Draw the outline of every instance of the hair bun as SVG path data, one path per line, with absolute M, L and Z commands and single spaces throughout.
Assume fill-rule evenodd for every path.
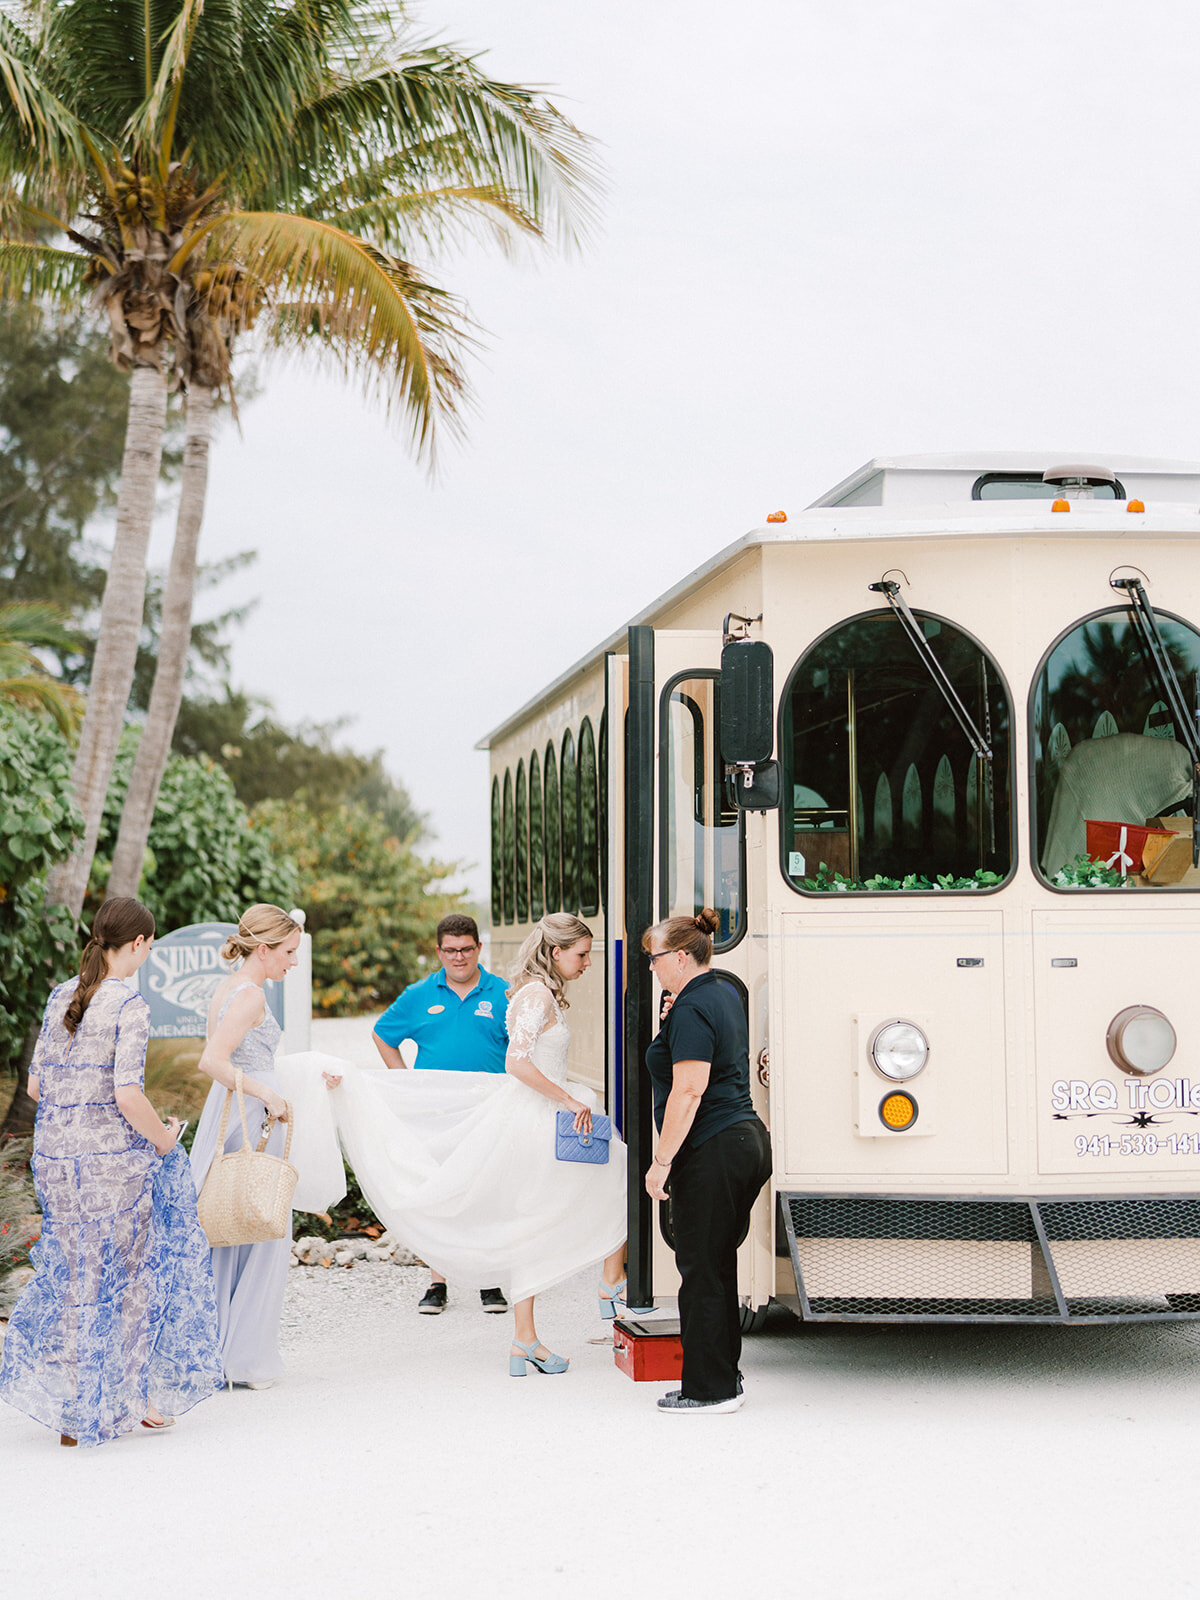
M 704 907 L 693 919 L 696 926 L 699 930 L 711 936 L 715 934 L 720 926 L 720 918 L 713 908 Z

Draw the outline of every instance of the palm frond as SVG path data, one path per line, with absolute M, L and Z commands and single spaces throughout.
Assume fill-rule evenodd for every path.
M 46 296 L 75 306 L 83 292 L 83 276 L 87 266 L 87 257 L 70 250 L 57 250 L 46 244 L 27 244 L 17 239 L 0 239 L 0 299 L 11 302 Z
M 495 185 L 473 185 L 411 191 L 364 201 L 318 214 L 322 219 L 358 236 L 367 236 L 389 251 L 408 256 L 418 247 L 431 249 L 485 235 L 506 254 L 510 254 L 519 236 L 540 239 L 543 233 L 536 220 L 506 191 Z
M 24 676 L 0 677 L 0 699 L 4 699 L 52 717 L 64 735 L 70 738 L 77 732 L 82 721 L 84 701 L 78 691 L 71 686 L 39 673 L 32 673 Z
M 78 120 L 46 84 L 34 63 L 37 52 L 30 38 L 4 13 L 0 11 L 0 152 L 9 171 L 22 169 L 19 158 L 23 152 L 27 163 L 30 156 L 51 167 L 82 158 L 83 151 Z
M 203 246 L 225 260 L 235 260 L 268 301 L 267 335 L 275 346 L 291 350 L 322 348 L 344 374 L 359 377 L 367 389 L 406 414 L 417 451 L 430 450 L 437 426 L 455 427 L 457 407 L 466 385 L 459 365 L 460 352 L 472 339 L 469 321 L 458 299 L 424 280 L 413 267 L 326 221 L 283 214 L 236 212 L 202 225 L 171 261 L 170 270 L 179 272 L 188 256 Z
M 566 244 L 579 242 L 596 217 L 598 171 L 592 142 L 543 96 L 531 89 L 486 78 L 471 58 L 440 44 L 411 45 L 398 39 L 390 41 L 373 62 L 356 62 L 351 70 L 329 73 L 320 92 L 299 109 L 292 124 L 285 161 L 273 167 L 257 161 L 251 148 L 244 151 L 240 169 L 249 188 L 259 188 L 265 204 L 303 207 L 315 189 L 345 180 L 352 172 L 397 150 L 415 150 L 439 140 L 446 168 L 425 170 L 424 184 L 466 182 L 497 185 L 509 192 L 542 229 Z
M 30 647 L 44 647 L 60 652 L 76 652 L 82 647 L 81 636 L 72 629 L 64 612 L 48 602 L 32 601 L 19 601 L 0 605 L 0 650 Z

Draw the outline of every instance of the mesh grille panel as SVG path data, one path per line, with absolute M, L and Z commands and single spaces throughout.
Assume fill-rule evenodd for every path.
M 807 1196 L 781 1195 L 783 1220 L 797 1278 L 812 1316 L 1025 1319 L 1112 1319 L 1200 1315 L 1200 1197 L 1124 1197 L 1111 1199 L 901 1199 L 876 1196 Z M 1051 1257 L 1049 1264 L 1037 1233 L 1040 1218 Z

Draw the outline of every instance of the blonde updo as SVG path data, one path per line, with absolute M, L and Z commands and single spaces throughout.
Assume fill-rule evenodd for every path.
M 567 1010 L 569 1003 L 565 997 L 565 982 L 553 959 L 554 948 L 566 950 L 583 939 L 592 937 L 592 930 L 578 917 L 569 913 L 553 913 L 544 917 L 536 924 L 519 949 L 511 974 L 511 982 L 506 997 L 511 1000 L 520 988 L 530 982 L 542 982 L 550 989 L 560 1009 Z
M 247 959 L 260 944 L 273 948 L 285 942 L 292 934 L 301 931 L 302 923 L 294 912 L 290 914 L 274 904 L 260 903 L 248 908 L 240 917 L 236 932 L 229 936 L 221 951 L 222 960 L 233 962 Z

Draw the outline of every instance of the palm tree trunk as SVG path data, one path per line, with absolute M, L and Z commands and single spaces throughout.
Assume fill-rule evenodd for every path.
M 113 550 L 101 608 L 99 632 L 81 735 L 72 774 L 74 790 L 84 819 L 84 832 L 74 854 L 51 873 L 47 886 L 47 901 L 65 905 L 77 919 L 81 912 L 129 694 L 132 686 L 145 599 L 146 553 L 153 519 L 166 419 L 167 379 L 155 366 L 136 366 L 131 375 L 129 407 Z
M 204 514 L 215 399 L 214 389 L 194 382 L 189 390 L 186 409 L 186 431 L 180 497 L 173 549 L 164 598 L 162 625 L 155 676 L 146 719 L 127 792 L 107 890 L 108 895 L 137 895 L 151 824 L 181 702 L 189 647 L 197 565 L 197 547 Z

